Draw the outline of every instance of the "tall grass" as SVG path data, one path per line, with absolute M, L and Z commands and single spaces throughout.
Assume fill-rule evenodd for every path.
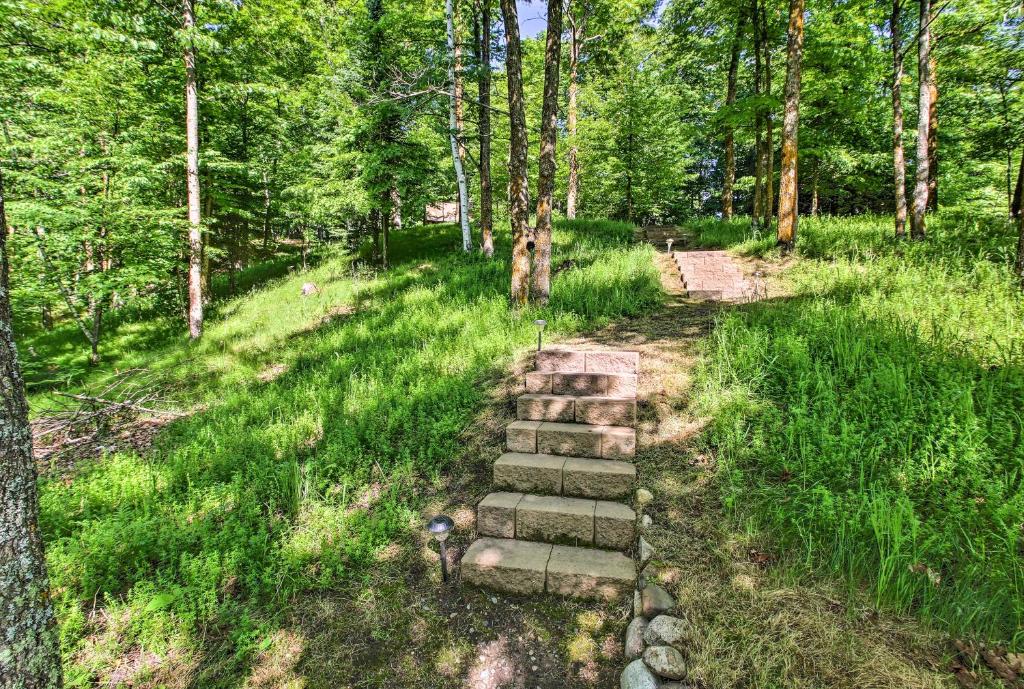
M 480 382 L 502 371 L 536 336 L 531 321 L 543 315 L 556 335 L 657 306 L 662 294 L 650 247 L 631 245 L 632 228 L 617 222 L 560 223 L 555 234 L 552 303 L 547 309 L 516 311 L 508 305 L 508 243 L 500 244 L 495 260 L 461 254 L 456 228 L 412 228 L 393 237 L 393 268 L 381 273 L 358 267 L 345 255 L 328 256 L 314 269 L 286 277 L 222 305 L 200 343 L 191 347 L 165 323 L 134 323 L 131 334 L 115 333 L 110 341 L 129 343 L 108 353 L 109 367 L 144 366 L 163 375 L 166 386 L 196 412 L 166 428 L 146 456 L 121 451 L 79 468 L 72 480 L 46 479 L 41 486 L 42 520 L 57 597 L 70 686 L 91 686 L 126 648 L 140 647 L 157 654 L 194 653 L 210 627 L 228 635 L 230 652 L 241 658 L 257 651 L 259 619 L 268 619 L 293 595 L 363 576 L 379 549 L 404 536 L 415 522 L 423 486 L 450 469 L 460 456 L 460 437 L 487 394 Z M 88 610 L 96 604 L 117 624 L 117 635 L 100 636 Z M 51 345 L 55 360 L 73 356 L 52 338 L 27 343 L 44 359 Z M 315 282 L 321 292 L 302 298 L 300 285 Z M 36 406 L 46 402 L 37 384 Z M 110 373 L 97 371 L 92 383 Z
M 918 244 L 893 242 L 888 218 L 800 219 L 800 261 L 784 274 L 785 294 L 722 316 L 709 343 L 708 358 L 699 375 L 700 407 L 714 419 L 706 440 L 717 448 L 726 503 L 739 515 L 763 525 L 803 568 L 838 573 L 870 591 L 878 605 L 917 612 L 956 633 L 969 633 L 1021 646 L 1024 642 L 1024 488 L 1024 305 L 1009 268 L 1013 236 L 1007 224 L 946 215 L 934 219 L 931 238 Z M 740 221 L 699 232 L 706 244 L 732 245 L 750 254 L 769 253 L 771 240 L 746 238 Z

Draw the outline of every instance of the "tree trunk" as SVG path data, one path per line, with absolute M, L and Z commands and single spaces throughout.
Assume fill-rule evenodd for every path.
M 463 47 L 458 35 L 457 4 L 458 0 L 453 0 L 453 11 L 454 43 L 452 52 L 454 63 L 454 76 L 453 87 L 455 99 L 455 110 L 458 153 L 463 172 L 467 179 L 467 191 L 465 204 L 464 205 L 460 194 L 458 198 L 458 208 L 460 215 L 460 219 L 465 216 L 467 226 L 470 221 L 470 211 L 468 189 L 468 171 L 466 167 L 467 153 L 463 133 L 465 129 L 465 119 L 464 115 L 465 107 L 463 73 Z
M 919 75 L 918 82 L 918 126 L 916 150 L 916 165 L 915 184 L 911 217 L 911 238 L 916 239 L 924 239 L 926 232 L 926 213 L 928 204 L 929 166 L 928 145 L 931 101 L 930 78 L 930 32 L 926 29 L 930 15 L 930 0 L 920 0 L 920 20 L 918 66 Z
M 382 209 L 378 214 L 380 224 L 381 244 L 381 264 L 384 269 L 389 268 L 389 260 L 390 220 L 391 216 L 390 199 L 390 190 L 387 190 L 382 193 L 381 204 Z
M 401 207 L 402 205 L 400 193 L 396 183 L 393 183 L 389 190 L 390 216 L 390 224 L 393 229 L 400 230 L 402 227 L 402 212 Z
M 784 117 L 782 135 L 782 157 L 780 171 L 779 205 L 777 239 L 784 253 L 791 252 L 796 242 L 798 211 L 798 176 L 797 172 L 799 107 L 804 20 L 804 0 L 790 0 L 786 72 Z
M 189 313 L 188 321 L 190 338 L 194 340 L 201 336 L 203 324 L 202 263 L 203 243 L 200 210 L 198 115 L 198 104 L 195 47 L 188 36 L 184 47 L 187 152 L 186 175 L 188 218 L 189 270 L 188 279 Z M 195 21 L 193 0 L 183 0 L 183 26 L 187 34 L 194 29 Z
M 763 186 L 764 166 L 762 133 L 763 117 L 761 108 L 759 104 L 755 108 L 755 142 L 754 151 L 755 165 L 753 199 L 751 218 L 751 227 L 753 232 L 758 233 L 760 220 L 763 212 Z M 762 65 L 761 34 L 758 28 L 760 12 L 759 0 L 752 0 L 752 30 L 754 46 L 754 69 L 753 82 L 755 99 L 760 96 L 762 83 Z
M 262 246 L 264 251 L 268 250 L 272 231 L 272 225 L 271 221 L 272 215 L 272 198 L 268 173 L 264 170 L 262 175 L 264 200 L 263 229 Z M 272 165 L 276 173 L 276 159 Z
M 735 128 L 731 123 L 727 123 L 724 146 L 724 176 L 722 196 L 722 219 L 727 222 L 733 218 L 733 200 L 736 168 L 735 161 Z M 741 8 L 738 13 L 736 28 L 731 48 L 729 68 L 728 70 L 726 100 L 726 116 L 731 117 L 731 108 L 735 103 L 737 95 L 737 80 L 743 30 L 745 22 L 745 13 Z
M 463 155 L 460 149 L 461 132 L 457 115 L 458 103 L 459 76 L 456 70 L 456 49 L 453 0 L 446 0 L 445 8 L 447 24 L 447 38 L 449 57 L 449 64 L 448 75 L 451 86 L 449 102 L 449 134 L 451 150 L 458 186 L 459 213 L 463 239 L 463 250 L 468 253 L 472 250 L 472 239 L 468 219 L 468 212 L 469 206 L 467 184 L 463 163 Z
M 548 8 L 546 29 L 545 72 L 542 108 L 541 139 L 539 169 L 534 260 L 532 275 L 532 298 L 541 305 L 547 304 L 550 294 L 551 253 L 552 239 L 552 207 L 556 168 L 557 123 L 562 25 L 562 0 L 548 0 Z
M 584 35 L 584 19 L 576 15 L 572 3 L 567 3 L 570 27 L 569 76 L 567 118 L 567 132 L 569 141 L 568 156 L 568 183 L 566 205 L 566 217 L 571 220 L 576 218 L 579 191 L 579 181 L 580 169 L 577 138 L 578 130 L 579 63 Z
M 764 118 L 765 124 L 764 157 L 765 161 L 764 168 L 763 225 L 766 231 L 770 231 L 772 218 L 774 210 L 774 190 L 773 186 L 774 170 L 773 115 L 770 107 L 765 110 Z M 771 98 L 772 83 L 771 60 L 771 46 L 768 33 L 768 16 L 767 7 L 763 6 L 761 13 L 761 22 L 762 44 L 764 52 L 764 94 L 767 98 Z
M 903 0 L 894 0 L 890 20 L 893 58 L 892 95 L 893 119 L 893 147 L 895 210 L 895 237 L 904 239 L 906 232 L 907 209 L 906 192 L 906 170 L 903 143 L 903 114 L 901 90 L 904 71 L 903 62 L 900 17 Z
M 819 210 L 819 192 L 820 170 L 820 162 L 816 158 L 814 161 L 812 176 L 812 197 L 810 211 L 810 215 L 813 217 L 817 217 Z
M 76 297 L 66 286 L 50 260 L 46 247 L 45 232 L 42 226 L 37 226 L 35 232 L 37 244 L 37 252 L 45 271 L 56 286 L 62 296 L 72 318 L 76 322 L 86 341 L 90 346 L 91 351 L 96 351 L 97 346 L 93 339 L 92 331 L 81 317 Z M 2 231 L 6 234 L 6 228 Z
M 491 258 L 494 251 L 491 176 L 491 128 L 490 107 L 491 72 L 490 57 L 491 27 L 491 0 L 482 0 L 481 7 L 478 52 L 479 63 L 478 84 L 480 153 L 479 167 L 481 244 L 484 255 Z
M 1024 201 L 1024 151 L 1022 151 L 1021 161 L 1019 169 L 1011 207 L 1011 215 L 1018 218 L 1022 216 L 1022 201 Z
M 1024 288 L 1024 213 L 1019 213 L 1017 217 L 1018 231 L 1018 240 L 1015 270 L 1020 282 L 1022 288 Z
M 2 170 L 0 173 L 0 555 L 0 658 L 0 687 L 14 689 L 57 689 L 63 685 L 58 631 L 52 607 L 43 547 L 38 522 L 37 480 L 24 386 L 13 335 L 7 251 L 7 229 L 4 202 Z
M 928 150 L 929 172 L 928 185 L 928 211 L 938 211 L 937 181 L 938 167 L 937 155 L 938 137 L 937 105 L 938 95 L 936 61 L 933 46 L 929 58 L 929 109 Z M 928 31 L 930 41 L 935 41 L 933 36 L 930 22 Z
M 511 278 L 511 299 L 514 304 L 521 306 L 527 304 L 530 279 L 529 230 L 528 226 L 529 200 L 527 172 L 528 139 L 526 125 L 522 76 L 522 60 L 517 11 L 515 0 L 501 0 L 501 7 L 505 26 L 507 86 L 510 121 L 509 174 L 509 212 L 513 240 Z

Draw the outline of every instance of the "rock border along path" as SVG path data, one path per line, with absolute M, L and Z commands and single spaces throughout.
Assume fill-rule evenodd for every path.
M 551 593 L 568 596 L 610 600 L 632 595 L 637 577 L 636 565 L 630 555 L 636 541 L 636 512 L 621 500 L 629 500 L 636 480 L 636 467 L 630 462 L 636 451 L 637 381 L 640 355 L 636 352 L 553 348 L 536 352 L 536 370 L 525 375 L 524 392 L 517 400 L 517 419 L 506 427 L 506 451 L 494 465 L 493 491 L 477 505 L 477 539 L 466 552 L 461 561 L 461 577 L 469 584 L 516 594 Z

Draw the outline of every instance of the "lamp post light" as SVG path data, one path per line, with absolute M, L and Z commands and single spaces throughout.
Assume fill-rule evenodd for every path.
M 667 251 L 670 255 L 672 252 L 672 247 L 674 240 L 675 239 L 670 238 L 668 239 L 667 240 Z
M 447 583 L 449 579 L 447 564 L 447 559 L 446 546 L 445 542 L 450 532 L 454 526 L 453 520 L 446 515 L 438 515 L 431 519 L 427 525 L 427 529 L 430 533 L 439 543 L 441 568 L 443 582 Z
M 539 319 L 534 321 L 534 325 L 536 326 L 538 332 L 537 339 L 537 349 L 538 353 L 541 349 L 542 343 L 542 334 L 545 328 L 547 321 L 543 319 Z

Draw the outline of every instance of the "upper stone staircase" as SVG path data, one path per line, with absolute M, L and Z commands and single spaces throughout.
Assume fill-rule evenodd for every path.
M 525 392 L 517 399 L 517 419 L 506 428 L 506 452 L 494 463 L 493 491 L 477 505 L 477 539 L 462 558 L 462 578 L 469 583 L 513 593 L 547 592 L 582 597 L 613 598 L 631 594 L 636 577 L 635 563 L 628 555 L 636 540 L 636 513 L 626 503 L 636 482 L 636 468 L 629 460 L 636 454 L 636 399 L 639 356 L 637 352 L 550 349 L 537 352 L 535 371 L 525 374 Z

